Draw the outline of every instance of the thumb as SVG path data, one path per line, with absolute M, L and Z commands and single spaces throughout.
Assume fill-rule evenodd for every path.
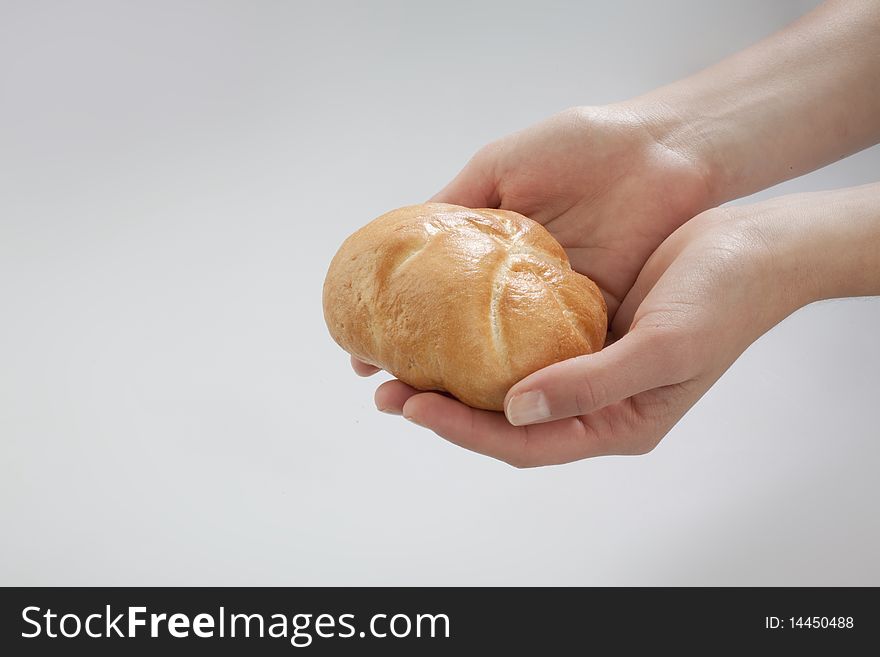
M 528 376 L 513 386 L 506 395 L 505 412 L 509 422 L 516 426 L 545 422 L 589 413 L 644 391 L 683 381 L 688 377 L 683 373 L 687 362 L 679 356 L 680 350 L 671 340 L 671 332 L 651 329 L 634 330 L 599 352 L 574 358 L 551 365 Z
M 472 208 L 495 208 L 500 204 L 497 188 L 494 148 L 490 146 L 482 149 L 475 155 L 471 159 L 453 180 L 428 201 L 432 202 L 454 204 Z

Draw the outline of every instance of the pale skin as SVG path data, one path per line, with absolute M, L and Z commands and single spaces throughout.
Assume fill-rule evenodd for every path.
M 434 200 L 470 206 L 512 209 L 543 223 L 567 250 L 573 267 L 598 283 L 609 305 L 609 340 L 603 351 L 551 365 L 516 383 L 507 394 L 504 414 L 473 409 L 443 394 L 418 391 L 396 379 L 381 384 L 374 395 L 378 409 L 400 415 L 463 447 L 523 467 L 557 464 L 599 455 L 648 453 L 754 340 L 798 308 L 823 298 L 880 295 L 880 184 L 784 197 L 748 206 L 716 206 L 812 170 L 880 141 L 880 4 L 874 0 L 840 0 L 827 3 L 768 39 L 698 74 L 625 103 L 572 109 L 483 148 Z M 366 376 L 378 370 L 353 359 L 354 371 Z

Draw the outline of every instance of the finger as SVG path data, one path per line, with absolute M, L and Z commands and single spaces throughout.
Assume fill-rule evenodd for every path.
M 610 327 L 611 331 L 616 334 L 625 335 L 629 330 L 635 318 L 635 314 L 649 292 L 655 281 L 649 279 L 640 275 L 622 301 L 613 315 L 609 314 L 612 318 Z
M 642 392 L 685 380 L 686 362 L 678 356 L 679 350 L 670 333 L 652 329 L 635 329 L 604 349 L 594 354 L 577 357 L 548 366 L 515 384 L 507 394 L 505 401 L 505 413 L 512 424 L 520 426 L 587 414 Z
M 613 317 L 611 328 L 615 332 L 621 335 L 626 334 L 632 325 L 638 309 L 670 265 L 671 257 L 666 253 L 660 254 L 656 250 L 645 263 L 635 281 L 626 294 Z
M 448 203 L 474 208 L 491 208 L 498 207 L 500 203 L 497 191 L 497 182 L 495 176 L 495 162 L 494 151 L 490 146 L 479 151 L 449 184 L 431 198 L 429 202 Z
M 436 393 L 420 393 L 410 397 L 404 404 L 403 415 L 411 421 L 433 431 L 447 440 L 466 449 L 501 460 L 517 467 L 529 467 L 558 464 L 606 453 L 609 441 L 601 439 L 591 427 L 576 419 L 567 419 L 552 423 L 529 427 L 515 427 L 508 423 L 503 414 L 471 408 L 456 400 Z
M 357 375 L 365 377 L 370 376 L 380 371 L 380 368 L 374 366 L 368 363 L 366 363 L 353 356 L 351 358 L 351 366 Z
M 419 393 L 420 391 L 398 380 L 394 379 L 383 383 L 376 390 L 374 398 L 377 409 L 383 412 L 392 414 L 401 415 L 405 402 L 411 397 Z

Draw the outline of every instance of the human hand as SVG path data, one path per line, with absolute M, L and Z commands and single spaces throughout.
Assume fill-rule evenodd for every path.
M 573 267 L 596 281 L 605 295 L 611 321 L 610 345 L 600 353 L 551 366 L 517 384 L 508 395 L 507 412 L 517 424 L 527 420 L 512 403 L 546 383 L 549 387 L 586 381 L 585 387 L 558 391 L 562 406 L 550 392 L 543 405 L 532 395 L 532 410 L 557 419 L 580 413 L 579 426 L 561 419 L 524 430 L 511 427 L 500 415 L 471 410 L 435 393 L 420 393 L 395 380 L 382 385 L 375 396 L 379 409 L 403 414 L 466 446 L 524 466 L 559 462 L 605 453 L 631 453 L 648 450 L 756 336 L 766 329 L 760 312 L 745 327 L 734 321 L 718 328 L 728 340 L 713 350 L 697 342 L 683 347 L 693 327 L 650 323 L 652 318 L 711 320 L 709 291 L 721 284 L 725 268 L 737 252 L 747 253 L 739 238 L 728 236 L 713 259 L 711 242 L 673 237 L 647 262 L 652 251 L 676 228 L 701 210 L 805 173 L 880 140 L 878 86 L 867 85 L 880 43 L 876 27 L 880 12 L 875 2 L 828 2 L 784 30 L 704 71 L 617 106 L 571 110 L 483 149 L 434 201 L 513 209 L 544 223 L 568 251 Z M 832 193 L 824 215 L 840 216 L 842 203 L 860 219 L 847 227 L 815 215 L 806 236 L 787 232 L 789 249 L 811 254 L 816 270 L 824 272 L 825 285 L 813 282 L 820 295 L 880 294 L 880 225 L 875 188 Z M 779 220 L 749 228 L 743 223 L 745 240 L 761 245 L 766 226 L 790 226 L 793 216 L 815 214 L 815 208 L 789 198 L 754 209 Z M 768 317 L 783 316 L 788 305 L 774 289 L 769 302 L 760 288 L 754 298 Z M 748 209 L 710 211 L 697 224 L 736 225 Z M 662 352 L 676 344 L 699 374 L 668 384 L 657 383 L 683 371 L 681 351 L 664 361 Z M 626 358 L 645 357 L 652 367 L 639 372 Z M 358 374 L 374 374 L 376 367 L 352 361 Z M 781 289 L 805 289 L 802 280 L 784 282 Z M 765 253 L 779 249 L 773 242 L 762 245 Z M 694 272 L 681 265 L 694 259 Z M 787 264 L 795 271 L 802 265 L 793 260 Z M 706 217 L 731 218 L 711 223 Z M 743 255 L 744 262 L 763 258 Z
M 702 213 L 670 236 L 650 258 L 614 318 L 614 331 L 624 336 L 600 352 L 557 363 L 530 375 L 512 387 L 505 400 L 506 415 L 473 409 L 442 394 L 418 392 L 399 381 L 386 382 L 375 393 L 378 407 L 392 410 L 462 446 L 520 466 L 556 464 L 598 455 L 646 453 L 652 448 L 754 340 L 794 310 L 818 298 L 880 292 L 880 184 L 836 192 L 785 197 L 756 205 L 715 209 Z
M 582 107 L 566 110 L 532 127 L 499 140 L 481 149 L 448 186 L 430 200 L 478 208 L 487 207 L 513 210 L 543 224 L 565 248 L 574 269 L 594 280 L 603 292 L 611 319 L 651 253 L 669 234 L 708 204 L 708 186 L 701 163 L 661 143 L 660 135 L 673 127 L 668 121 L 652 121 L 634 111 L 621 108 Z M 379 370 L 354 358 L 351 363 L 358 374 L 366 376 Z

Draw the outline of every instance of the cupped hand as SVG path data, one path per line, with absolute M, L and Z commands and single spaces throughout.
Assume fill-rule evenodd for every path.
M 384 383 L 375 393 L 378 408 L 399 413 L 461 446 L 522 467 L 562 463 L 593 456 L 613 454 L 640 454 L 649 451 L 755 339 L 805 302 L 786 281 L 787 272 L 797 271 L 797 259 L 784 245 L 791 242 L 780 235 L 789 229 L 790 221 L 769 219 L 783 206 L 770 204 L 710 210 L 699 215 L 668 238 L 650 258 L 614 316 L 613 330 L 624 336 L 597 353 L 557 363 L 528 376 L 510 389 L 505 401 L 506 414 L 477 410 L 441 394 L 419 392 L 397 380 Z
M 663 125 L 623 108 L 587 108 L 570 109 L 530 128 L 493 143 L 480 150 L 449 185 L 430 200 L 474 207 L 490 207 L 514 210 L 543 224 L 566 249 L 573 268 L 596 281 L 606 298 L 610 323 L 609 343 L 616 332 L 629 326 L 617 319 L 618 310 L 649 257 L 669 235 L 709 203 L 709 186 L 705 169 L 698 162 L 662 143 Z M 398 380 L 384 383 L 376 393 L 377 407 L 387 412 L 402 413 L 460 444 L 520 464 L 559 462 L 584 455 L 582 441 L 556 441 L 553 454 L 540 455 L 541 448 L 530 447 L 522 454 L 510 438 L 510 432 L 529 437 L 537 429 L 513 428 L 502 414 L 486 414 L 469 408 L 441 394 L 419 392 Z M 434 427 L 431 417 L 441 407 L 451 413 L 442 421 L 454 423 L 447 428 Z M 368 376 L 379 370 L 354 358 L 351 365 L 359 375 Z M 474 422 L 468 431 L 470 438 L 463 440 L 455 422 Z
M 596 282 L 604 294 L 611 319 L 649 256 L 669 234 L 709 204 L 707 173 L 702 164 L 664 144 L 661 136 L 670 129 L 665 122 L 619 106 L 571 108 L 527 129 L 487 145 L 476 154 L 452 182 L 430 200 L 477 208 L 484 207 L 514 210 L 543 224 L 566 249 L 573 268 Z M 368 377 L 379 369 L 352 358 L 352 366 L 357 374 Z

